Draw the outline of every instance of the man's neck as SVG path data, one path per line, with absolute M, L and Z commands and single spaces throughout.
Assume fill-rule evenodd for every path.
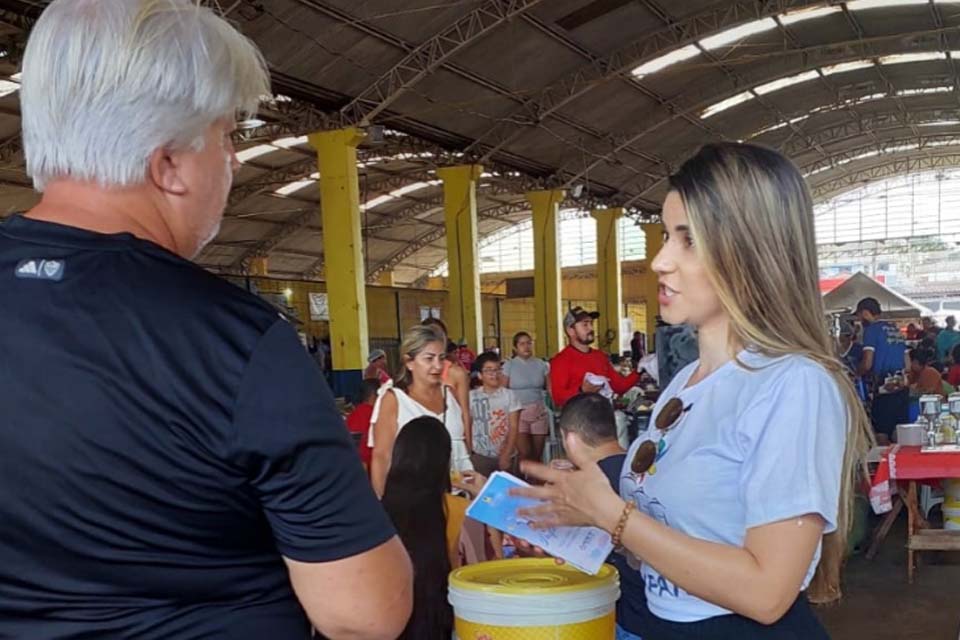
M 587 450 L 587 454 L 595 463 L 611 456 L 625 453 L 625 451 L 620 445 L 618 441 L 615 440 L 606 442 L 591 448 Z
M 492 386 L 485 384 L 480 388 L 482 388 L 484 392 L 488 394 L 492 394 L 499 390 L 502 387 L 498 386 Z
M 570 344 L 573 348 L 582 353 L 589 353 L 593 348 L 589 345 L 585 345 L 577 341 L 571 341 Z
M 94 184 L 70 180 L 56 180 L 47 185 L 39 203 L 25 214 L 27 218 L 69 226 L 97 233 L 108 234 L 129 233 L 136 237 L 153 243 L 184 257 L 189 252 L 178 246 L 174 232 L 168 225 L 159 205 L 151 195 L 147 186 L 137 186 L 126 188 L 106 189 Z

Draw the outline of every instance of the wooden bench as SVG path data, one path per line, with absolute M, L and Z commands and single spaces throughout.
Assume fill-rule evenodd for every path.
M 910 481 L 904 502 L 908 512 L 908 535 L 907 539 L 908 561 L 908 581 L 912 585 L 919 553 L 926 551 L 960 551 L 960 531 L 951 531 L 940 529 L 931 529 L 920 511 L 918 501 L 918 489 L 916 481 Z

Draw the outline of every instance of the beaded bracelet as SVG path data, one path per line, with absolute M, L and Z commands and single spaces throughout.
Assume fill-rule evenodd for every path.
M 619 548 L 621 545 L 621 537 L 628 521 L 629 515 L 635 507 L 635 504 L 631 501 L 627 501 L 612 536 L 612 542 L 615 548 Z

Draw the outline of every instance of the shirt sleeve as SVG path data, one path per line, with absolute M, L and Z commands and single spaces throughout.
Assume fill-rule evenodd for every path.
M 780 375 L 738 418 L 738 437 L 744 457 L 741 473 L 741 498 L 746 510 L 745 527 L 751 528 L 811 513 L 819 514 L 826 522 L 825 534 L 836 530 L 847 422 L 846 411 L 836 382 L 826 371 L 813 364 L 804 363 L 795 370 Z
M 610 382 L 611 387 L 616 394 L 621 395 L 628 391 L 639 381 L 640 375 L 638 372 L 634 371 L 627 376 L 623 376 L 615 369 L 607 357 L 606 360 L 606 375 Z
M 550 387 L 552 399 L 555 406 L 559 408 L 563 406 L 574 396 L 579 392 L 582 380 L 575 380 L 570 373 L 570 367 L 561 361 L 563 351 L 552 362 L 550 374 Z
M 869 350 L 876 351 L 880 345 L 878 339 L 879 336 L 878 325 L 874 324 L 866 328 L 863 333 L 863 350 Z
M 396 533 L 370 486 L 343 420 L 318 368 L 311 362 L 290 324 L 279 320 L 261 338 L 248 363 L 238 392 L 234 416 L 234 439 L 230 453 L 231 461 L 244 472 L 272 530 L 278 550 L 286 557 L 303 562 L 326 562 L 361 554 L 389 540 Z

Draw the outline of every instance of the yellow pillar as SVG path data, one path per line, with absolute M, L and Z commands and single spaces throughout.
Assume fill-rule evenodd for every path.
M 535 329 L 536 336 L 535 347 L 536 355 L 542 358 L 550 358 L 557 354 L 564 346 L 562 322 L 561 282 L 559 235 L 559 205 L 565 197 L 565 190 L 545 190 L 526 193 L 526 198 L 531 205 L 532 211 L 534 254 L 534 283 Z
M 363 139 L 362 131 L 353 128 L 312 133 L 308 142 L 317 150 L 325 273 L 337 275 L 327 279 L 330 336 L 334 376 L 334 392 L 345 395 L 359 384 L 368 354 L 368 331 L 365 292 L 365 277 L 362 245 L 357 164 L 357 146 Z
M 257 256 L 253 257 L 250 261 L 249 270 L 248 268 L 249 275 L 256 276 L 268 276 L 268 256 Z
M 623 314 L 622 295 L 622 283 L 619 236 L 619 221 L 623 214 L 623 208 L 593 210 L 590 215 L 595 218 L 597 226 L 597 272 L 598 310 L 600 314 L 597 333 L 598 343 L 601 349 L 609 353 L 620 353 L 620 319 Z
M 479 165 L 461 165 L 441 168 L 437 172 L 444 184 L 444 199 L 447 249 L 449 270 L 448 286 L 449 290 L 448 316 L 445 323 L 450 333 L 448 337 L 456 342 L 463 340 L 473 349 L 478 351 L 482 349 L 482 314 L 479 277 L 476 184 L 484 169 Z
M 641 286 L 646 306 L 646 324 L 645 331 L 647 338 L 647 347 L 648 351 L 655 348 L 655 335 L 657 319 L 660 313 L 658 297 L 658 277 L 651 267 L 652 261 L 662 248 L 664 227 L 661 223 L 643 224 L 646 242 L 646 258 L 643 264 L 644 271 L 641 276 Z

